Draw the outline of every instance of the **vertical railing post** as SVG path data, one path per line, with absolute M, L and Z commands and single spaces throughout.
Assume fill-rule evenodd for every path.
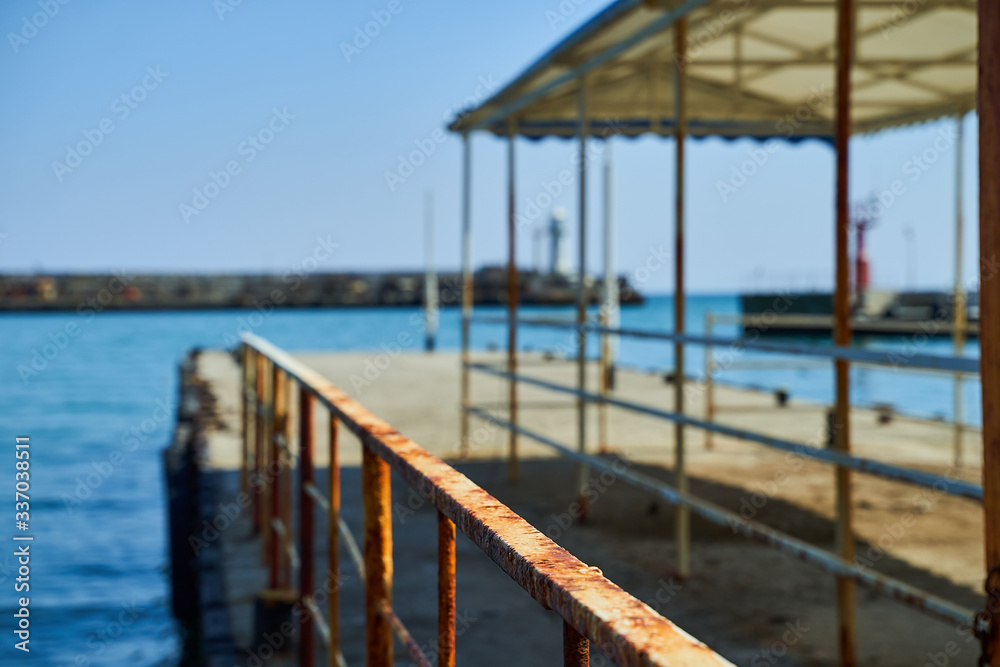
M 300 513 L 299 536 L 300 570 L 300 605 L 312 598 L 315 591 L 315 567 L 314 507 L 313 500 L 307 492 L 308 485 L 315 483 L 314 450 L 313 397 L 311 393 L 300 389 L 299 398 L 299 499 Z M 315 646 L 314 623 L 311 613 L 305 613 L 302 619 L 300 629 L 300 667 L 313 667 L 315 659 Z
M 600 337 L 601 350 L 600 355 L 600 374 L 599 391 L 601 396 L 606 398 L 610 392 L 611 362 L 611 349 L 610 335 L 603 333 Z M 608 414 L 608 405 L 602 401 L 598 406 L 598 452 L 604 454 L 609 451 Z M 609 320 L 607 309 L 603 309 L 599 314 L 599 324 L 603 327 L 607 327 Z
M 471 251 L 471 147 L 469 134 L 465 133 L 463 137 L 462 211 L 462 247 L 461 252 L 462 274 L 461 339 L 461 399 L 462 405 L 460 443 L 460 455 L 467 456 L 469 448 L 470 416 L 468 412 L 470 405 L 470 372 L 467 365 L 470 361 L 470 331 L 473 302 L 473 279 Z
M 564 667 L 589 667 L 590 661 L 590 647 L 589 640 L 568 623 L 564 620 L 563 625 L 563 651 Z
M 604 211 L 603 229 L 604 257 L 604 303 L 601 314 L 601 325 L 613 329 L 618 327 L 620 318 L 620 298 L 618 281 L 615 266 L 615 243 L 613 197 L 613 168 L 611 135 L 605 137 L 603 197 Z M 600 388 L 602 396 L 608 396 L 613 386 L 617 339 L 605 332 L 601 337 L 601 377 Z M 599 406 L 599 453 L 608 453 L 610 444 L 609 440 L 608 405 L 602 402 Z
M 390 474 L 389 465 L 363 444 L 362 487 L 364 511 L 364 557 L 366 580 L 365 589 L 366 637 L 366 664 L 370 667 L 381 667 L 393 664 L 393 637 L 391 625 L 380 611 L 382 604 L 392 605 L 392 579 L 393 575 Z
M 283 539 L 276 529 L 275 523 L 281 516 L 281 502 L 283 465 L 281 453 L 286 414 L 286 387 L 284 370 L 272 363 L 272 393 L 273 413 L 271 434 L 271 463 L 268 474 L 272 476 L 269 493 L 269 524 L 264 528 L 270 534 L 268 559 L 270 588 L 275 589 L 281 586 L 280 574 L 281 568 Z
M 834 344 L 842 347 L 851 345 L 850 313 L 849 238 L 849 146 L 851 130 L 851 71 L 854 52 L 855 0 L 840 0 L 837 27 L 836 110 L 835 148 L 836 152 L 836 220 L 835 241 Z M 838 642 L 841 667 L 853 667 L 856 663 L 856 587 L 853 578 L 837 577 Z M 854 559 L 854 539 L 852 525 L 851 470 L 838 466 L 835 473 L 836 493 L 836 541 L 839 557 L 850 564 Z M 847 360 L 836 360 L 835 365 L 835 380 L 836 398 L 834 420 L 833 447 L 841 452 L 850 453 L 850 370 Z
M 456 594 L 456 531 L 455 524 L 438 510 L 437 515 L 438 535 L 438 667 L 455 667 L 455 656 Z
M 704 348 L 705 360 L 705 420 L 713 423 L 715 414 L 714 389 L 714 377 L 715 369 L 713 347 L 707 344 Z M 705 316 L 705 337 L 713 337 L 714 325 L 714 315 L 708 311 Z M 714 448 L 714 431 L 705 429 L 705 448 L 710 450 Z
M 956 116 L 957 128 L 955 172 L 955 268 L 953 302 L 953 335 L 954 355 L 958 357 L 963 355 L 966 340 L 967 318 L 966 296 L 963 284 L 963 201 L 964 179 L 964 112 Z M 957 372 L 954 376 L 953 397 L 954 429 L 953 436 L 953 449 L 954 467 L 959 470 L 963 463 L 963 374 Z
M 331 414 L 329 420 L 329 446 L 328 491 L 329 506 L 327 526 L 327 549 L 328 553 L 327 580 L 331 584 L 328 605 L 328 612 L 330 639 L 330 648 L 328 652 L 328 667 L 336 667 L 339 648 L 339 602 L 341 581 L 339 571 L 339 532 L 341 501 L 339 453 L 339 420 Z
M 674 329 L 676 333 L 683 334 L 685 329 L 684 238 L 685 144 L 687 130 L 686 89 L 687 25 L 686 17 L 675 22 L 674 87 L 676 163 L 675 168 L 675 244 Z M 683 505 L 678 505 L 675 512 L 677 552 L 677 571 L 679 576 L 686 577 L 690 572 L 690 509 Z M 685 463 L 685 430 L 682 422 L 674 422 L 675 446 L 675 485 L 680 493 L 687 494 L 688 484 Z M 684 362 L 684 344 L 678 341 L 674 346 L 674 410 L 679 414 L 684 414 L 685 369 Z
M 425 322 L 425 347 L 427 352 L 433 352 L 436 346 L 436 336 L 438 332 L 440 291 L 438 285 L 438 278 L 434 258 L 434 209 L 433 190 L 427 190 L 425 197 L 425 273 L 424 296 Z
M 265 463 L 264 457 L 265 453 L 264 446 L 264 384 L 265 377 L 264 366 L 264 355 L 255 351 L 254 357 L 255 379 L 255 394 L 254 398 L 255 414 L 254 441 L 254 474 L 258 485 L 253 495 L 254 499 L 254 534 L 260 534 L 263 515 L 263 502 L 260 496 L 263 490 L 259 485 L 263 478 Z
M 250 436 L 250 417 L 252 413 L 250 403 L 250 348 L 242 342 L 239 346 L 240 369 L 241 443 L 240 489 L 245 495 L 249 489 L 249 477 L 250 471 L 249 458 L 250 446 L 249 442 Z
M 272 511 L 271 498 L 273 491 L 273 455 L 274 405 L 273 362 L 268 359 L 265 364 L 265 390 L 263 430 L 261 442 L 263 450 L 263 484 L 260 502 L 261 510 L 260 530 L 262 550 L 262 564 L 266 566 L 270 564 L 271 544 L 273 540 L 272 525 Z
M 581 394 L 577 398 L 577 450 L 584 454 L 586 447 L 586 430 L 587 402 L 582 395 L 586 388 L 586 315 L 588 303 L 586 264 L 587 181 L 587 154 L 588 122 L 586 80 L 582 75 L 577 80 L 577 116 L 579 151 L 579 162 L 578 193 L 579 197 L 578 268 L 576 298 L 577 348 L 577 387 Z M 576 467 L 577 478 L 576 483 L 581 522 L 586 516 L 587 506 L 584 488 L 589 475 L 589 467 L 579 462 Z
M 284 567 L 281 573 L 281 581 L 284 588 L 292 589 L 294 580 L 294 567 L 291 554 L 294 541 L 292 512 L 294 487 L 293 478 L 293 461 L 291 445 L 294 438 L 294 430 L 295 426 L 293 418 L 294 392 L 296 385 L 295 379 L 285 374 L 285 382 L 283 444 L 280 457 L 282 484 L 281 482 L 280 515 L 284 530 L 282 553 L 282 560 Z
M 509 420 L 513 428 L 518 424 L 517 386 L 517 326 L 518 304 L 518 276 L 516 260 L 516 227 L 515 194 L 516 175 L 515 162 L 515 140 L 514 121 L 510 119 L 508 130 L 508 251 L 507 284 L 508 332 L 507 367 L 509 376 Z M 510 483 L 516 483 L 518 479 L 518 434 L 512 427 L 508 432 L 509 442 L 509 451 L 508 474 Z

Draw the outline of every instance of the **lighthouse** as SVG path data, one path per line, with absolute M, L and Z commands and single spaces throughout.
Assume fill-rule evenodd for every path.
M 550 255 L 549 270 L 550 274 L 569 274 L 569 268 L 564 239 L 567 214 L 563 207 L 553 207 L 549 225 L 550 245 Z

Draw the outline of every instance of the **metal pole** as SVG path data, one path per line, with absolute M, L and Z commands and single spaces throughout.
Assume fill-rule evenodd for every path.
M 580 392 L 586 389 L 586 330 L 584 326 L 588 299 L 586 281 L 586 204 L 587 120 L 585 80 L 581 77 L 578 81 L 577 110 L 579 149 L 579 195 L 578 282 L 576 295 L 578 335 L 577 368 L 577 382 Z M 578 426 L 578 449 L 581 453 L 585 452 L 586 440 L 586 412 L 587 402 L 579 396 L 577 402 Z M 581 509 L 581 521 L 586 515 L 586 500 L 583 493 L 589 471 L 582 463 L 577 468 L 577 487 L 579 495 L 578 502 Z
M 706 421 L 713 422 L 715 414 L 714 387 L 714 376 L 715 370 L 713 349 L 711 345 L 704 346 L 705 362 L 705 402 L 706 406 L 705 417 Z M 711 312 L 707 312 L 705 316 L 705 336 L 709 337 L 713 336 L 714 323 L 714 316 Z M 705 447 L 710 450 L 714 448 L 714 432 L 710 430 L 705 430 Z
M 676 159 L 675 210 L 675 267 L 674 328 L 677 333 L 683 333 L 685 328 L 684 241 L 684 203 L 685 169 L 684 152 L 686 132 L 686 81 L 685 64 L 687 41 L 687 19 L 681 18 L 675 23 L 675 65 L 674 88 Z M 690 573 L 690 513 L 688 508 L 679 505 L 676 510 L 677 571 L 680 577 L 687 577 Z M 675 440 L 675 484 L 680 492 L 687 493 L 688 485 L 685 468 L 684 426 L 677 421 L 674 428 Z M 678 341 L 674 346 L 675 366 L 674 396 L 675 412 L 684 414 L 684 344 Z
M 308 391 L 300 391 L 299 400 L 299 440 L 300 444 L 299 489 L 300 522 L 299 529 L 299 551 L 301 560 L 300 573 L 300 603 L 311 599 L 316 589 L 314 565 L 315 558 L 314 507 L 313 501 L 307 492 L 308 485 L 315 483 L 314 454 L 313 406 L 313 397 Z M 314 624 L 311 612 L 301 616 L 299 663 L 301 667 L 313 667 L 315 658 L 315 647 Z
M 249 421 L 251 412 L 249 404 L 250 372 L 250 347 L 241 344 L 239 348 L 241 377 L 240 387 L 241 425 L 241 446 L 240 487 L 241 493 L 247 493 L 249 488 L 249 442 L 250 430 Z
M 604 184 L 604 240 L 605 296 L 609 328 L 617 328 L 620 324 L 620 301 L 615 258 L 614 193 L 612 144 L 610 136 L 605 139 Z M 612 353 L 611 357 L 612 367 L 617 353 L 618 338 L 612 335 L 610 339 Z
M 264 355 L 256 351 L 254 355 L 255 375 L 255 417 L 254 440 L 254 476 L 259 480 L 264 473 L 265 462 L 264 427 L 264 394 L 265 390 Z M 255 493 L 254 512 L 254 534 L 262 534 L 260 529 L 263 519 L 263 500 L 260 496 L 264 489 L 260 489 Z
M 283 537 L 278 532 L 274 524 L 281 518 L 281 507 L 283 467 L 281 454 L 286 415 L 286 384 L 284 371 L 276 365 L 272 364 L 272 377 L 273 415 L 271 433 L 271 464 L 269 474 L 273 473 L 269 495 L 269 522 L 264 529 L 270 534 L 268 559 L 270 588 L 277 589 L 281 584 L 281 564 L 283 557 Z
M 590 644 L 588 639 L 582 635 L 572 626 L 567 622 L 563 620 L 563 659 L 564 667 L 588 667 L 590 664 Z
M 437 512 L 438 530 L 438 667 L 455 667 L 456 586 L 456 528 L 454 522 L 439 511 Z
M 262 469 L 262 474 L 264 478 L 260 502 L 261 509 L 260 530 L 262 550 L 261 559 L 262 565 L 268 565 L 272 537 L 271 518 L 271 496 L 274 487 L 273 468 L 273 429 L 274 407 L 273 364 L 270 360 L 265 360 L 264 369 L 265 398 L 264 403 L 264 425 L 261 443 L 263 448 Z
M 963 241 L 964 139 L 964 114 L 960 114 L 956 117 L 957 127 L 957 137 L 955 171 L 955 268 L 953 306 L 953 331 L 954 353 L 956 357 L 963 355 L 966 340 L 967 318 L 966 296 L 963 285 Z M 963 375 L 957 372 L 954 377 L 953 399 L 954 427 L 954 467 L 958 470 L 962 465 L 963 431 Z
M 604 172 L 604 305 L 602 317 L 605 326 L 609 328 L 617 328 L 620 322 L 619 311 L 619 292 L 614 255 L 615 243 L 613 209 L 613 168 L 611 136 L 605 139 Z M 601 335 L 601 393 L 605 395 L 613 388 L 617 340 L 610 333 Z M 599 407 L 600 431 L 600 452 L 608 451 L 608 437 L 607 406 L 601 403 Z
M 292 546 L 295 542 L 293 531 L 295 527 L 292 518 L 292 506 L 295 501 L 294 496 L 294 476 L 292 470 L 292 441 L 295 436 L 295 422 L 292 418 L 292 407 L 296 403 L 292 393 L 298 385 L 295 380 L 285 374 L 285 412 L 284 443 L 281 451 L 283 455 L 280 459 L 281 465 L 281 521 L 285 528 L 282 551 L 282 559 L 285 566 L 282 573 L 282 581 L 285 588 L 291 589 L 293 580 L 295 566 L 292 562 Z
M 848 239 L 849 223 L 849 144 L 851 128 L 851 74 L 854 46 L 855 0 L 840 0 L 837 25 L 836 118 L 835 148 L 836 152 L 836 277 L 833 307 L 834 313 L 834 344 L 848 347 L 851 343 L 850 316 L 850 288 Z M 848 577 L 837 577 L 838 636 L 840 663 L 843 667 L 853 667 L 856 663 L 856 583 Z M 846 562 L 854 562 L 854 540 L 852 525 L 851 470 L 838 466 L 835 473 L 836 489 L 836 540 L 839 557 Z M 850 451 L 850 429 L 849 364 L 845 359 L 835 361 L 836 395 L 833 442 L 834 449 L 846 453 Z
M 327 548 L 328 552 L 327 579 L 331 584 L 328 602 L 328 612 L 330 640 L 330 648 L 328 652 L 328 667 L 334 667 L 338 664 L 337 657 L 339 653 L 339 619 L 341 578 L 339 572 L 339 528 L 341 509 L 341 495 L 339 453 L 339 420 L 330 413 L 329 424 L 329 446 L 328 491 L 329 505 L 327 527 Z
M 986 584 L 989 628 L 984 647 L 983 664 L 995 667 L 999 663 L 993 658 L 1000 649 L 1000 624 L 994 608 L 1000 593 L 997 574 L 1000 570 L 1000 410 L 1000 288 L 996 274 L 996 263 L 1000 257 L 1000 3 L 981 0 L 978 4 L 978 64 L 979 174 L 980 320 L 980 370 L 982 383 L 984 524 L 987 577 Z
M 600 367 L 600 373 L 599 392 L 602 397 L 607 397 L 610 389 L 610 349 L 609 334 L 603 333 L 600 337 L 601 346 L 599 363 Z M 598 426 L 598 451 L 603 454 L 609 451 L 608 438 L 608 405 L 601 401 L 597 406 Z M 607 327 L 608 313 L 603 307 L 599 315 L 599 322 L 602 327 Z
M 434 255 L 434 208 L 433 191 L 427 190 L 425 197 L 425 282 L 424 286 L 425 326 L 425 347 L 428 352 L 435 350 L 436 337 L 438 326 L 438 313 L 439 297 L 438 278 L 435 266 Z
M 461 398 L 462 406 L 460 444 L 460 455 L 464 457 L 468 454 L 470 417 L 467 411 L 470 406 L 470 379 L 467 365 L 470 361 L 470 330 L 473 301 L 473 276 L 471 264 L 471 145 L 469 136 L 466 132 L 463 136 L 462 214 L 462 299 L 461 322 Z
M 391 625 L 379 609 L 383 603 L 392 606 L 392 580 L 393 576 L 390 473 L 389 464 L 363 445 L 362 488 L 364 511 L 364 559 L 366 580 L 365 591 L 366 637 L 366 664 L 370 667 L 382 667 L 393 664 L 393 634 Z
M 518 277 L 516 261 L 515 187 L 515 140 L 514 121 L 510 120 L 508 128 L 508 256 L 507 279 L 508 334 L 507 366 L 511 373 L 515 373 L 517 368 L 517 322 L 518 300 Z M 513 429 L 508 432 L 509 442 L 509 455 L 508 468 L 509 480 L 512 485 L 518 481 L 517 433 Z M 512 376 L 509 381 L 509 408 L 510 422 L 516 426 L 518 422 L 517 413 L 517 381 Z

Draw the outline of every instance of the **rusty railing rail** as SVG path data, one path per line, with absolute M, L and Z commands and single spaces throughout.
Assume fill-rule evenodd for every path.
M 686 415 L 608 396 L 600 393 L 581 391 L 573 387 L 522 374 L 512 374 L 494 365 L 483 363 L 469 363 L 468 368 L 506 379 L 514 379 L 518 382 L 582 398 L 589 403 L 604 404 L 632 412 L 679 423 L 722 435 L 755 443 L 833 465 L 894 481 L 931 489 L 943 493 L 981 502 L 984 494 L 981 486 L 958 479 L 894 465 L 868 458 L 853 455 L 827 448 L 820 448 Z
M 773 342 L 737 337 L 711 336 L 687 333 L 683 334 L 660 331 L 624 328 L 614 328 L 595 323 L 579 324 L 564 320 L 533 318 L 519 318 L 516 325 L 545 328 L 583 330 L 590 332 L 641 339 L 658 340 L 705 346 L 725 346 L 752 351 L 789 354 L 891 367 L 966 373 L 975 375 L 979 373 L 979 359 L 972 358 L 916 353 L 903 353 L 886 350 L 863 349 L 856 347 L 785 342 Z M 473 322 L 487 324 L 507 324 L 507 318 L 493 316 L 479 316 L 471 318 Z
M 650 493 L 672 505 L 684 506 L 704 519 L 717 525 L 729 527 L 736 533 L 755 540 L 817 566 L 830 573 L 852 579 L 872 590 L 943 621 L 965 627 L 972 627 L 975 611 L 948 601 L 895 578 L 880 574 L 862 565 L 844 561 L 834 554 L 754 520 L 745 518 L 720 506 L 680 491 L 674 486 L 650 476 L 628 470 L 617 470 L 606 459 L 576 451 L 566 445 L 546 436 L 512 423 L 486 411 L 473 407 L 469 413 L 502 428 L 515 430 L 520 434 L 555 450 L 563 457 L 586 464 L 593 468 L 612 472 L 627 483 Z
M 365 584 L 366 656 L 368 665 L 393 665 L 394 634 L 418 665 L 431 665 L 392 608 L 392 531 L 390 469 L 394 471 L 436 508 L 438 523 L 438 666 L 455 666 L 455 543 L 457 531 L 462 532 L 541 605 L 562 617 L 564 665 L 589 665 L 590 643 L 595 644 L 618 665 L 660 665 L 721 666 L 731 664 L 562 548 L 455 469 L 417 445 L 371 413 L 321 375 L 262 338 L 249 334 L 242 337 L 244 442 L 242 479 L 246 488 L 263 477 L 267 482 L 254 514 L 271 586 L 292 589 L 298 572 L 298 598 L 307 611 L 300 627 L 300 665 L 315 664 L 314 634 L 319 634 L 327 648 L 328 665 L 343 664 L 338 632 L 339 598 L 336 584 L 330 590 L 326 617 L 315 601 L 314 520 L 317 506 L 328 513 L 328 578 L 337 583 L 340 537 Z M 364 507 L 364 542 L 359 548 L 340 516 L 339 425 L 353 432 L 362 443 L 362 491 Z M 315 485 L 314 406 L 318 401 L 330 414 L 330 470 L 327 496 Z M 290 501 L 293 489 L 289 391 L 294 384 L 299 391 L 299 487 L 298 548 L 292 542 L 294 527 Z
M 769 447 L 829 465 L 839 470 L 850 470 L 963 498 L 982 504 L 984 500 L 983 486 L 950 477 L 926 472 L 858 456 L 833 448 L 820 448 L 722 424 L 711 419 L 704 419 L 612 397 L 606 390 L 595 392 L 507 370 L 497 364 L 473 362 L 463 359 L 463 370 L 477 371 L 513 383 L 525 384 L 575 397 L 586 405 L 608 406 L 702 430 L 707 434 L 717 434 Z M 617 475 L 629 484 L 646 491 L 673 505 L 690 511 L 713 523 L 728 526 L 740 534 L 797 557 L 841 578 L 854 580 L 872 590 L 943 621 L 975 629 L 975 612 L 894 578 L 880 574 L 849 560 L 689 494 L 683 489 L 642 474 L 626 471 Z M 516 325 L 586 331 L 634 338 L 680 342 L 706 346 L 729 346 L 758 352 L 785 353 L 858 363 L 926 371 L 974 374 L 978 372 L 978 359 L 919 354 L 899 355 L 894 352 L 838 346 L 770 342 L 713 336 L 710 330 L 704 335 L 672 333 L 608 327 L 603 325 L 548 319 L 516 319 Z M 597 469 L 610 465 L 602 459 L 521 426 L 514 415 L 504 419 L 470 402 L 463 402 L 462 412 L 551 448 L 562 456 Z M 507 318 L 488 316 L 470 317 L 470 321 L 493 324 L 508 324 Z

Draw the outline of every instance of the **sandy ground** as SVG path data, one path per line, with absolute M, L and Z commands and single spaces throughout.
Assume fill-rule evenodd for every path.
M 585 561 L 738 665 L 837 665 L 833 578 L 794 558 L 734 536 L 730 529 L 694 520 L 693 576 L 683 581 L 674 577 L 673 509 L 620 481 L 594 485 L 601 490 L 585 525 L 568 517 L 574 494 L 575 464 L 551 456 L 551 450 L 521 438 L 521 480 L 515 487 L 507 481 L 507 433 L 475 420 L 472 459 L 455 462 L 456 467 Z M 978 503 L 857 474 L 853 483 L 858 552 L 876 569 L 973 609 L 978 605 L 983 570 L 982 514 Z M 686 437 L 692 493 L 832 550 L 833 470 L 826 465 L 788 460 L 784 454 L 756 444 L 716 437 L 714 450 L 706 450 L 704 434 L 689 428 Z M 458 362 L 455 354 L 381 356 L 374 354 L 297 354 L 406 435 L 445 459 L 458 457 Z M 539 607 L 471 544 L 459 539 L 459 664 L 558 664 L 561 646 L 559 620 Z M 979 650 L 968 634 L 861 588 L 858 593 L 859 665 L 877 665 L 974 664 Z M 435 514 L 397 482 L 395 489 L 395 605 L 419 643 L 429 647 L 435 631 Z M 902 418 L 880 426 L 873 411 L 852 412 L 853 451 L 872 458 L 977 481 L 979 433 L 966 436 L 967 467 L 953 471 L 950 426 Z M 790 439 L 821 445 L 825 420 L 823 407 L 795 401 L 780 409 L 769 394 L 716 387 L 717 421 Z M 201 356 L 200 371 L 216 390 L 222 426 L 210 434 L 209 461 L 234 495 L 239 447 L 237 371 L 229 356 L 211 352 Z M 674 444 L 672 425 L 615 409 L 608 411 L 611 450 L 628 458 L 633 469 L 669 480 Z M 224 533 L 228 586 L 233 605 L 238 645 L 250 646 L 250 602 L 265 580 L 245 519 Z M 574 398 L 522 386 L 522 424 L 572 446 L 576 438 Z M 347 663 L 362 663 L 361 587 L 345 558 L 341 626 Z M 658 376 L 621 371 L 615 396 L 660 407 L 673 405 L 672 388 Z M 342 449 L 345 518 L 360 535 L 359 444 L 347 436 Z M 573 365 L 526 354 L 521 372 L 569 384 L 576 378 Z M 507 383 L 476 373 L 472 392 L 475 403 L 502 411 Z M 702 415 L 704 394 L 697 389 L 687 395 L 690 413 Z M 588 449 L 597 449 L 597 408 L 592 408 Z M 950 641 L 956 643 L 958 656 L 943 654 Z M 500 355 L 482 354 L 477 360 L 500 362 Z M 398 664 L 410 664 L 400 650 Z

